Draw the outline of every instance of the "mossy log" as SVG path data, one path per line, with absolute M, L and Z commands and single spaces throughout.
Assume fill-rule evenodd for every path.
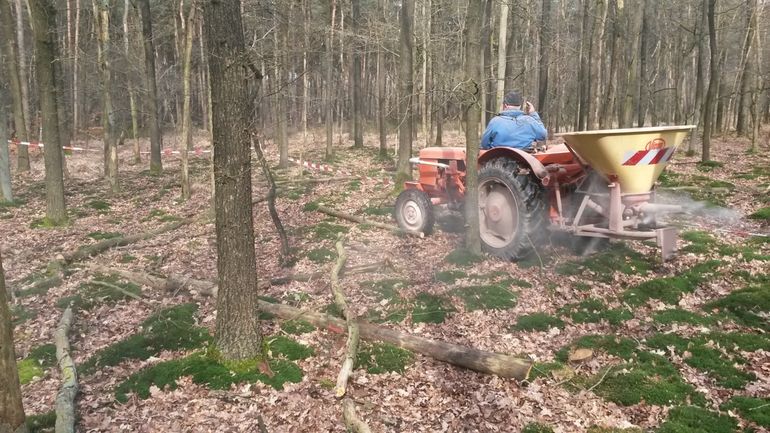
M 324 214 L 360 224 L 365 224 L 393 232 L 393 233 L 410 235 L 423 238 L 425 233 L 412 231 L 404 230 L 397 226 L 389 224 L 368 220 L 359 216 L 349 214 L 322 206 L 317 206 L 315 210 Z
M 68 334 L 73 322 L 73 315 L 71 307 L 67 307 L 64 311 L 54 335 L 56 350 L 57 361 L 61 372 L 62 380 L 62 384 L 60 389 L 57 394 L 55 405 L 56 418 L 55 429 L 56 433 L 74 433 L 75 429 L 75 399 L 78 392 L 78 380 L 76 367 L 70 355 L 70 346 L 68 338 Z
M 355 322 L 359 325 L 360 338 L 384 342 L 431 357 L 437 360 L 480 372 L 523 381 L 527 379 L 532 366 L 531 360 L 500 353 L 495 353 L 455 344 L 430 339 L 386 328 L 359 320 Z M 344 332 L 346 325 L 344 320 L 322 313 L 303 310 L 286 305 L 267 302 L 260 300 L 258 305 L 261 311 L 272 314 L 284 320 L 304 319 L 316 327 L 338 333 Z M 154 277 L 143 280 L 134 280 L 126 272 L 122 277 L 136 283 L 155 282 L 149 286 L 159 289 L 169 286 L 182 285 L 182 281 L 167 281 L 161 278 Z M 186 279 L 189 284 L 196 280 Z

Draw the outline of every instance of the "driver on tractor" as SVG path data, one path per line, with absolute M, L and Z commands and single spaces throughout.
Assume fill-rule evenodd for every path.
M 502 146 L 530 150 L 534 141 L 546 140 L 547 132 L 541 120 L 532 103 L 527 100 L 524 104 L 524 110 L 522 111 L 523 98 L 517 91 L 511 91 L 506 94 L 503 101 L 503 110 L 490 121 L 482 137 L 480 148 L 484 150 Z

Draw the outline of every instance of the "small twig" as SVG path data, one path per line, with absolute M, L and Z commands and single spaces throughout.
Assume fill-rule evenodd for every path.
M 129 297 L 143 302 L 149 304 L 149 302 L 141 296 L 134 293 L 128 291 L 114 284 L 103 281 L 97 280 L 92 280 L 91 283 L 97 285 L 116 290 L 125 295 Z
M 755 410 L 769 406 L 770 406 L 770 403 L 766 403 L 756 407 L 750 408 L 747 410 L 751 411 Z
M 588 389 L 587 391 L 593 391 L 598 385 L 602 383 L 610 371 L 613 367 L 611 366 L 609 367 L 608 367 L 602 377 L 593 385 L 589 388 Z

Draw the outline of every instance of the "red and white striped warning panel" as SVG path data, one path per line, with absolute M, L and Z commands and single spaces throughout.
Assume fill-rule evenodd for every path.
M 628 151 L 624 156 L 622 165 L 625 166 L 648 165 L 653 165 L 668 162 L 674 152 L 675 148 L 671 147 L 667 148 L 663 148 L 635 151 Z
M 356 177 L 356 178 L 380 182 L 386 185 L 390 184 L 390 179 L 386 177 L 378 178 L 357 175 L 349 171 L 338 169 L 326 164 L 316 163 L 293 158 L 289 156 L 288 161 L 297 165 L 300 165 L 306 168 L 313 170 L 345 176 Z

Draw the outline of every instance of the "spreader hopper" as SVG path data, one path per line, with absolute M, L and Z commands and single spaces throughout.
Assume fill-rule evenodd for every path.
M 610 182 L 618 182 L 623 193 L 634 194 L 649 192 L 672 156 L 687 134 L 696 126 L 688 125 L 686 126 L 654 127 L 588 131 L 557 134 L 563 138 L 568 146 L 588 165 Z

